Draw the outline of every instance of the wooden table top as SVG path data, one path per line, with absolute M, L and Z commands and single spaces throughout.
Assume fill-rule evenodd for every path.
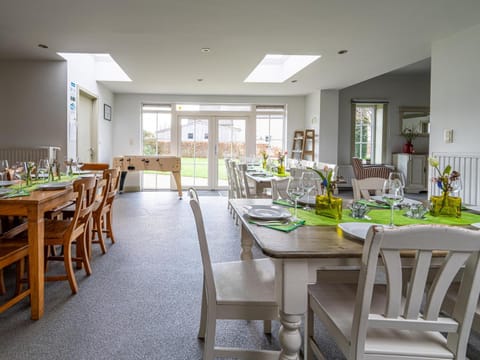
M 230 202 L 240 218 L 244 227 L 252 236 L 263 251 L 265 255 L 276 258 L 342 258 L 361 257 L 363 249 L 363 242 L 347 236 L 343 234 L 342 230 L 334 226 L 302 226 L 288 233 L 249 223 L 245 213 L 244 206 L 257 204 L 260 205 L 267 205 L 272 204 L 271 199 L 232 199 Z

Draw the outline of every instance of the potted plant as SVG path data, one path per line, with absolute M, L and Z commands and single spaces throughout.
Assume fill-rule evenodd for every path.
M 419 134 L 415 132 L 410 128 L 405 128 L 407 129 L 403 130 L 401 135 L 405 138 L 406 142 L 403 146 L 403 152 L 406 153 L 410 153 L 408 154 L 414 153 L 414 147 L 412 142 Z

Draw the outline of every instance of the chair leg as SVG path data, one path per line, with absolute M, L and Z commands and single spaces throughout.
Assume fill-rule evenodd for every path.
M 64 246 L 64 263 L 67 276 L 72 292 L 72 294 L 76 294 L 78 291 L 78 286 L 75 278 L 72 261 L 71 247 L 71 243 L 70 245 Z
M 77 239 L 77 249 L 80 248 L 80 255 L 81 263 L 83 266 L 88 277 L 92 274 L 91 266 L 89 261 L 87 248 L 87 244 L 88 233 L 91 231 L 86 231 L 84 234 Z
M 112 211 L 110 208 L 110 210 L 107 214 L 107 218 L 106 225 L 108 235 L 110 238 L 113 245 L 115 242 L 112 225 Z
M 264 320 L 264 333 L 267 334 L 271 334 L 272 332 L 272 324 L 271 320 Z
M 3 269 L 0 269 L 0 295 L 4 295 L 6 292 L 5 284 L 4 282 Z
M 106 248 L 103 236 L 102 225 L 101 217 L 99 217 L 95 219 L 94 229 L 98 230 L 96 231 L 98 239 L 97 240 L 100 245 L 102 253 L 105 254 L 107 250 L 106 249 Z
M 216 324 L 216 314 L 212 310 L 207 308 L 207 316 L 206 329 L 204 347 L 203 355 L 203 360 L 212 360 L 216 357 L 214 355 L 215 353 L 215 346 Z
M 198 338 L 203 339 L 205 338 L 206 326 L 206 317 L 207 315 L 206 310 L 207 312 L 206 305 L 207 307 L 206 301 L 205 280 L 203 281 L 202 294 L 201 314 L 199 330 L 198 334 Z
M 20 294 L 22 290 L 22 280 L 25 270 L 25 261 L 23 258 L 16 263 L 16 283 L 15 294 L 16 296 Z

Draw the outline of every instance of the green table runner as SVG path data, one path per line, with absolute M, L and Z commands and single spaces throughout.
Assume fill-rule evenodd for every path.
M 342 219 L 337 221 L 337 220 L 317 215 L 312 210 L 311 212 L 297 209 L 297 217 L 305 221 L 305 225 L 318 226 L 337 225 L 338 223 L 349 222 L 362 222 L 382 224 L 389 224 L 390 220 L 390 210 L 371 210 L 367 215 L 371 220 L 361 219 L 357 219 L 350 216 L 351 211 L 347 209 L 344 209 L 342 215 Z M 418 224 L 438 224 L 464 226 L 480 222 L 480 215 L 463 211 L 460 218 L 440 216 L 436 217 L 427 214 L 424 219 L 413 219 L 404 215 L 407 210 L 394 210 L 394 224 L 399 226 L 403 225 Z M 294 209 L 288 209 L 293 215 Z
M 25 183 L 21 184 L 14 184 L 8 188 L 13 190 L 12 194 L 3 197 L 5 198 L 10 197 L 23 196 L 27 196 L 31 192 L 37 190 L 38 186 L 42 184 L 50 183 L 65 182 L 72 181 L 78 177 L 78 175 L 74 175 L 70 176 L 66 175 L 62 175 L 60 180 L 56 180 L 48 182 L 41 180 L 33 180 L 32 185 L 26 186 Z

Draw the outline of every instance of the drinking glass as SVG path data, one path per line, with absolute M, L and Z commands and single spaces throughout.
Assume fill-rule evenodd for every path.
M 48 159 L 40 159 L 37 168 L 37 179 L 42 179 L 42 178 L 47 181 L 48 181 L 48 177 L 49 167 L 50 166 L 49 161 Z
M 311 171 L 304 171 L 302 176 L 304 189 L 305 189 L 307 197 L 306 204 L 303 209 L 304 210 L 311 210 L 310 205 L 309 207 L 310 201 L 310 192 L 316 187 L 316 183 L 318 180 L 318 175 L 315 173 Z
M 4 180 L 5 179 L 6 171 L 8 168 L 8 161 L 6 160 L 0 160 L 0 180 Z
M 392 172 L 387 180 L 385 180 L 382 191 L 382 199 L 390 205 L 391 210 L 389 227 L 394 227 L 394 223 L 393 219 L 394 215 L 394 207 L 402 202 L 404 198 L 404 189 L 405 183 L 403 173 L 396 172 Z
M 287 186 L 287 193 L 289 196 L 294 202 L 294 220 L 298 220 L 297 213 L 297 200 L 303 196 L 305 195 L 305 189 L 303 183 L 302 177 L 300 176 L 298 177 L 291 177 Z

